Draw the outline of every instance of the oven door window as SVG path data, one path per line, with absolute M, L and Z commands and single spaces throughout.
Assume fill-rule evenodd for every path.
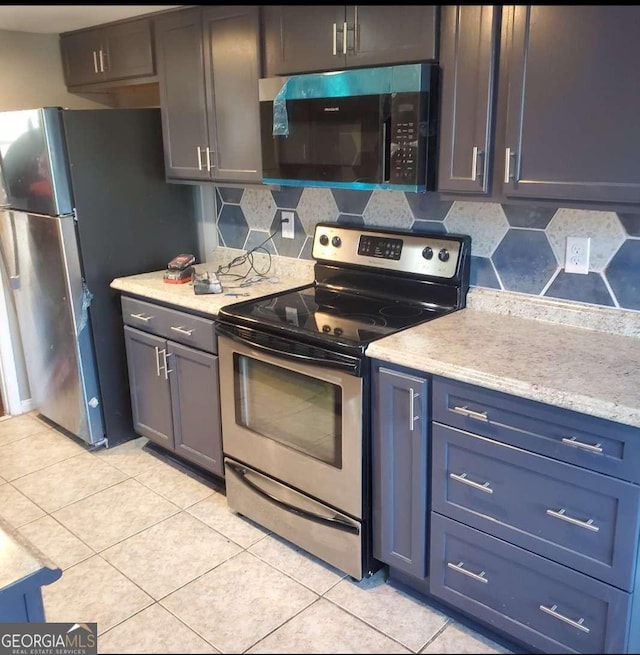
M 342 390 L 340 386 L 306 375 L 235 353 L 234 358 L 235 395 L 236 403 L 235 411 L 237 424 L 304 454 L 326 463 L 338 469 L 342 469 Z
M 310 180 L 346 182 L 381 183 L 383 175 L 383 128 L 386 96 L 371 95 L 322 99 L 300 99 L 287 101 L 288 125 L 289 134 L 285 136 L 273 136 L 273 103 L 261 102 L 263 173 L 264 177 L 298 180 Z

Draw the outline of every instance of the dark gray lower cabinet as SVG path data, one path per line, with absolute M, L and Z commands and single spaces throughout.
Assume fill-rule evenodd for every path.
M 429 383 L 427 378 L 381 362 L 375 362 L 373 381 L 373 444 L 374 490 L 373 513 L 374 557 L 397 570 L 421 580 L 426 576 L 427 506 L 428 482 L 428 405 Z
M 549 653 L 640 653 L 639 577 L 640 495 L 636 450 L 640 444 L 640 429 L 380 361 L 372 360 L 374 557 L 389 565 L 389 581 L 407 585 L 449 605 L 514 642 Z
M 214 474 L 223 477 L 222 444 L 219 393 L 218 355 L 178 342 L 166 336 L 174 336 L 212 349 L 213 321 L 197 317 L 142 301 L 123 298 L 123 318 L 127 324 L 124 328 L 134 428 L 136 432 L 164 448 Z M 143 323 L 142 329 L 130 325 L 136 321 Z M 145 329 L 156 329 L 160 334 L 148 333 Z M 150 327 L 155 321 L 157 328 Z
M 600 653 L 638 652 L 640 629 L 638 614 L 638 545 L 640 533 L 640 489 L 634 452 L 640 442 L 640 429 L 434 375 L 432 385 L 432 443 L 429 593 L 517 640 L 543 652 Z

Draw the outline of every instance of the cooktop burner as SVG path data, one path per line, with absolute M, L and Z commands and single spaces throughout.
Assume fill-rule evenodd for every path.
M 369 342 L 415 325 L 434 319 L 464 306 L 468 282 L 470 239 L 465 235 L 418 234 L 319 224 L 314 238 L 315 282 L 304 287 L 226 306 L 219 311 L 219 322 L 238 325 L 342 351 L 363 354 Z

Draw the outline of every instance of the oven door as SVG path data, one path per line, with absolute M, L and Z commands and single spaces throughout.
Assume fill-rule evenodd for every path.
M 257 343 L 251 344 L 219 335 L 220 388 L 222 412 L 223 448 L 225 455 L 353 517 L 361 519 L 363 514 L 362 432 L 363 428 L 363 380 L 352 373 L 332 366 L 332 362 L 320 363 L 296 352 L 294 347 L 280 348 L 281 352 Z

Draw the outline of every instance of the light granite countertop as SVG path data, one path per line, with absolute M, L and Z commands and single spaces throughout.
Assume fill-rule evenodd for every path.
M 31 576 L 42 573 L 34 583 L 39 585 L 51 583 L 61 576 L 62 571 L 34 546 L 23 538 L 17 531 L 4 520 L 0 518 L 0 590 L 7 588 Z
M 126 294 L 130 294 L 162 302 L 193 311 L 215 316 L 223 306 L 309 284 L 314 281 L 313 268 L 314 261 L 272 256 L 270 269 L 268 256 L 260 254 L 254 254 L 256 269 L 261 272 L 268 271 L 264 277 L 260 277 L 250 270 L 247 262 L 231 269 L 232 275 L 220 274 L 219 278 L 222 285 L 223 293 L 195 295 L 192 283 L 176 284 L 167 283 L 163 281 L 164 270 L 156 271 L 114 279 L 110 286 Z M 215 272 L 219 266 L 226 266 L 233 258 L 242 256 L 244 251 L 226 248 L 217 248 L 212 261 L 194 266 L 197 271 L 206 270 Z M 240 281 L 234 276 L 247 274 L 246 280 L 257 280 L 253 283 L 240 288 Z M 228 296 L 224 293 L 239 293 L 248 295 Z
M 369 356 L 415 369 L 634 426 L 640 427 L 640 312 L 593 307 L 583 304 L 524 297 L 520 294 L 474 289 L 468 295 L 467 308 L 373 342 L 366 351 Z

